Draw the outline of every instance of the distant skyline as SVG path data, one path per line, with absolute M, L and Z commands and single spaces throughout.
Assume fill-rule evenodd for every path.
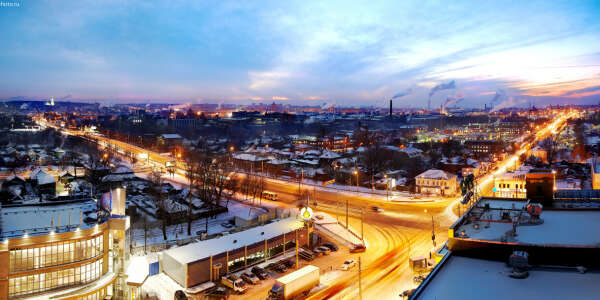
M 445 102 L 468 107 L 481 107 L 485 104 L 506 107 L 534 104 L 598 104 L 600 97 L 600 1 L 529 1 L 506 3 L 481 3 L 477 1 L 393 1 L 386 2 L 359 1 L 249 1 L 245 3 L 222 1 L 187 2 L 181 1 L 139 2 L 121 1 L 11 1 L 19 6 L 0 6 L 0 98 L 48 99 L 52 96 L 58 101 L 202 103 L 226 103 L 241 104 L 253 102 L 353 106 L 386 106 L 390 98 L 395 97 L 395 107 L 426 107 L 430 98 L 433 109 Z

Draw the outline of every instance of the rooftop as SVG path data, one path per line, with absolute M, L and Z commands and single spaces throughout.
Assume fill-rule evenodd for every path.
M 562 210 L 552 209 L 544 209 L 540 216 L 541 224 L 533 224 L 531 216 L 524 209 L 527 201 L 510 200 L 487 198 L 482 198 L 468 214 L 464 221 L 455 227 L 456 237 L 484 241 L 508 242 L 512 243 L 548 246 L 552 245 L 571 246 L 596 246 L 600 245 L 600 222 L 600 211 L 584 202 L 575 205 L 577 210 L 569 209 Z M 519 223 L 516 227 L 516 235 L 512 235 L 513 221 L 516 217 L 520 219 Z
M 303 227 L 303 222 L 293 217 L 285 219 L 279 220 L 272 223 L 228 235 L 218 238 L 197 242 L 180 247 L 167 250 L 164 252 L 182 264 L 186 264 L 201 260 L 224 252 L 228 250 L 236 249 L 247 245 L 251 245 L 266 239 L 270 239 Z
M 51 226 L 53 221 L 55 227 L 58 227 L 60 222 L 60 231 L 66 230 L 70 215 L 72 229 L 75 229 L 79 224 L 80 212 L 84 220 L 90 213 L 94 214 L 89 217 L 96 218 L 97 204 L 92 200 L 74 202 L 37 205 L 4 206 L 1 210 L 0 223 L 1 236 L 10 238 L 21 237 L 26 233 L 29 235 L 46 234 L 52 230 Z M 91 227 L 97 223 L 87 223 L 83 222 L 79 229 L 86 229 Z
M 414 295 L 413 299 L 444 299 L 448 300 L 459 299 L 476 299 L 485 298 L 486 300 L 525 299 L 570 299 L 574 298 L 583 299 L 593 299 L 597 298 L 599 290 L 597 283 L 600 279 L 600 272 L 590 271 L 583 274 L 579 273 L 573 268 L 535 268 L 529 271 L 529 277 L 524 279 L 515 279 L 508 276 L 511 270 L 505 262 L 486 260 L 450 255 L 437 269 L 429 281 L 425 282 L 420 293 Z

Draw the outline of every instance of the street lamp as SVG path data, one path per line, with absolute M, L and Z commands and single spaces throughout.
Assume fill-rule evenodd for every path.
M 432 238 L 433 248 L 435 249 L 436 246 L 435 237 L 434 222 L 434 218 L 432 213 L 428 212 L 428 211 L 426 208 L 424 211 L 425 213 L 429 213 L 431 217 L 432 225 Z
M 354 173 L 355 176 L 356 174 L 356 180 L 357 194 L 359 191 L 359 185 L 358 180 L 359 176 L 358 178 L 359 175 L 357 170 L 355 168 Z
M 387 178 L 387 174 L 384 174 L 384 178 L 386 185 L 386 201 L 389 201 L 389 182 Z

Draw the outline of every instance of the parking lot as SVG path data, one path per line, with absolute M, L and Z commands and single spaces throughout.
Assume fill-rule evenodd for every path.
M 340 249 L 327 255 L 319 255 L 312 261 L 307 261 L 299 258 L 300 268 L 307 265 L 313 265 L 319 267 L 321 271 L 321 285 L 327 285 L 340 275 L 346 272 L 357 272 L 359 266 L 356 266 L 350 270 L 343 272 L 340 268 L 344 261 L 350 259 L 358 260 L 359 253 L 349 253 L 349 249 L 333 241 Z M 250 285 L 245 294 L 237 294 L 232 292 L 229 299 L 265 299 L 274 283 L 275 279 L 295 271 L 293 267 L 282 273 L 276 271 L 265 267 L 272 263 L 288 259 L 295 261 L 295 257 L 294 252 L 288 252 L 285 256 L 281 256 L 272 260 L 269 260 L 265 263 L 258 264 L 259 267 L 263 267 L 268 273 L 270 278 L 260 281 L 255 285 Z M 239 275 L 244 272 L 250 272 L 250 268 L 233 273 Z

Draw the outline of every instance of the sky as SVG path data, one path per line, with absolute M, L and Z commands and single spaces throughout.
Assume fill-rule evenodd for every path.
M 208 103 L 249 103 L 253 102 L 351 106 L 387 105 L 389 99 L 396 96 L 394 107 L 427 107 L 429 100 L 434 108 L 446 103 L 468 107 L 481 107 L 492 104 L 497 107 L 557 104 L 598 104 L 600 98 L 600 1 L 333 1 L 110 1 L 34 1 L 2 0 L 13 5 L 0 5 L 0 99 L 46 99 L 50 97 L 65 101 Z

